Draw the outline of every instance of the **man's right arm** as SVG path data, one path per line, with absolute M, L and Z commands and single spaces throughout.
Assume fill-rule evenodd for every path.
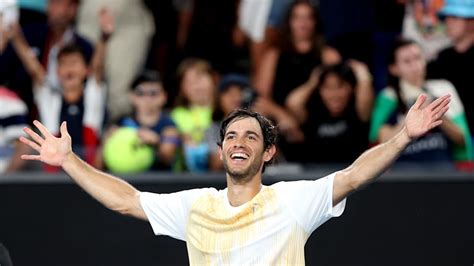
M 140 203 L 140 192 L 128 183 L 118 178 L 100 171 L 94 168 L 83 161 L 72 152 L 71 145 L 71 138 L 67 130 L 65 121 L 63 122 L 60 129 L 61 133 L 61 138 L 54 137 L 39 121 L 34 121 L 34 125 L 39 129 L 43 136 L 42 138 L 28 127 L 23 130 L 33 139 L 31 140 L 21 136 L 20 141 L 28 145 L 40 153 L 37 155 L 22 155 L 21 158 L 27 160 L 37 160 L 55 166 L 61 166 L 72 179 L 83 189 L 106 207 L 121 214 L 128 215 L 145 220 L 148 220 L 146 215 Z

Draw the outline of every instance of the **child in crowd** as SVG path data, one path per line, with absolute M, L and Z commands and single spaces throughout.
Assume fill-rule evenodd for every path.
M 167 100 L 167 95 L 163 87 L 160 76 L 158 72 L 147 70 L 141 73 L 133 82 L 129 95 L 130 102 L 133 108 L 133 113 L 129 116 L 121 118 L 107 133 L 104 143 L 106 143 L 108 138 L 112 135 L 115 130 L 119 128 L 132 128 L 136 130 L 139 140 L 142 144 L 148 145 L 154 147 L 154 158 L 153 163 L 148 170 L 171 170 L 174 162 L 177 149 L 180 143 L 179 136 L 177 129 L 169 114 L 162 109 Z
M 379 94 L 376 100 L 370 130 L 370 142 L 384 142 L 394 135 L 403 125 L 403 121 L 408 109 L 420 94 L 427 94 L 429 98 L 433 99 L 446 94 L 451 94 L 450 107 L 444 118 L 441 126 L 433 130 L 424 136 L 411 143 L 400 158 L 400 160 L 449 162 L 472 161 L 471 148 L 472 148 L 469 130 L 461 101 L 453 85 L 448 80 L 426 80 L 426 61 L 419 45 L 413 41 L 405 39 L 398 39 L 394 44 L 389 59 L 390 85 Z
M 105 115 L 105 108 L 106 90 L 103 81 L 103 65 L 106 42 L 114 30 L 114 24 L 112 18 L 107 10 L 103 8 L 99 17 L 103 38 L 97 43 L 90 67 L 88 66 L 84 52 L 80 46 L 73 44 L 67 44 L 60 49 L 57 58 L 58 63 L 57 70 L 60 88 L 55 87 L 46 80 L 46 72 L 36 56 L 32 52 L 19 27 L 14 26 L 12 37 L 12 43 L 19 57 L 33 80 L 34 98 L 39 111 L 40 119 L 53 134 L 58 135 L 58 129 L 61 121 L 66 121 L 71 134 L 74 140 L 73 147 L 87 162 L 93 162 L 98 144 Z
M 310 156 L 300 156 L 299 161 L 305 163 L 349 163 L 356 159 L 360 154 L 368 148 L 368 130 L 374 95 L 369 70 L 363 63 L 351 59 L 347 63 L 324 67 L 313 75 L 314 82 L 311 86 L 303 85 L 296 89 L 289 97 L 300 104 L 293 104 L 287 107 L 300 120 L 305 137 L 303 148 L 316 151 Z M 346 149 L 344 153 L 339 152 Z
M 177 126 L 183 141 L 183 153 L 185 162 L 185 166 L 189 171 L 196 172 L 208 170 L 208 147 L 204 140 L 204 136 L 206 129 L 212 124 L 212 116 L 216 86 L 214 74 L 210 64 L 205 60 L 194 58 L 185 59 L 178 67 L 179 89 L 176 105 L 172 111 L 171 115 Z

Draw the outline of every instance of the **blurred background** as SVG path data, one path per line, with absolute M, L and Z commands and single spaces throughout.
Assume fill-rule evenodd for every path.
M 18 141 L 23 129 L 37 119 L 58 137 L 60 121 L 67 121 L 75 152 L 87 162 L 104 171 L 119 175 L 140 189 L 161 193 L 206 186 L 225 187 L 224 170 L 218 152 L 220 122 L 236 108 L 248 108 L 266 115 L 278 126 L 280 136 L 275 164 L 266 171 L 264 183 L 269 184 L 282 180 L 315 179 L 347 166 L 365 150 L 392 137 L 403 126 L 404 116 L 417 97 L 423 93 L 432 99 L 448 93 L 452 95 L 451 107 L 440 127 L 412 143 L 380 181 L 350 198 L 344 218 L 328 222 L 311 237 L 306 247 L 307 264 L 314 265 L 472 265 L 474 261 L 474 216 L 470 210 L 474 186 L 473 136 L 474 108 L 474 0 L 159 0 L 0 0 L 0 244 L 0 265 L 99 265 L 162 265 L 188 263 L 184 243 L 163 237 L 154 237 L 148 225 L 110 212 L 99 205 L 71 182 L 61 169 L 21 160 L 20 155 L 34 152 Z

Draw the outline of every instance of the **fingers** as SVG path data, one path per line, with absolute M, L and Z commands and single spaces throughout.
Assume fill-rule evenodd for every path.
M 52 137 L 51 133 L 47 130 L 45 126 L 37 120 L 34 120 L 33 123 L 40 131 L 43 135 L 45 138 L 49 138 Z
M 35 141 L 39 144 L 41 145 L 43 144 L 45 140 L 35 132 L 29 128 L 26 127 L 23 129 L 25 133 L 26 133 Z
M 444 104 L 445 106 L 448 103 L 451 96 L 449 94 L 438 98 L 431 103 L 429 104 L 427 108 L 430 110 L 434 110 L 439 106 Z M 448 102 L 445 101 L 448 100 Z
M 438 120 L 434 122 L 430 125 L 430 130 L 442 124 L 443 121 L 442 120 Z
M 413 106 L 414 109 L 420 109 L 422 105 L 423 105 L 426 100 L 427 96 L 425 94 L 421 94 L 417 99 L 414 105 Z
M 444 114 L 448 111 L 449 107 L 450 106 L 446 106 L 444 107 L 439 111 L 436 113 L 435 112 L 435 116 L 437 120 L 442 118 Z
M 69 134 L 67 130 L 67 125 L 65 121 L 61 123 L 60 129 L 61 137 L 69 136 Z
M 19 158 L 26 160 L 40 160 L 40 156 L 38 155 L 21 155 L 21 157 Z
M 39 152 L 41 148 L 38 144 L 22 136 L 21 138 L 20 136 L 20 141 L 25 144 L 29 146 Z
M 432 110 L 432 111 L 435 115 L 439 113 L 440 112 L 444 113 L 443 114 L 449 109 L 449 106 L 448 106 L 451 100 L 449 96 L 448 98 L 445 98 L 440 104 L 433 109 Z M 445 109 L 447 109 L 443 112 L 442 111 Z M 442 114 L 439 116 L 440 118 L 442 115 Z

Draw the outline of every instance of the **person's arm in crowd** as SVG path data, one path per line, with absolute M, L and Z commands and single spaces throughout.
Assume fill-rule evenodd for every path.
M 355 91 L 356 109 L 358 116 L 361 120 L 366 122 L 370 120 L 374 99 L 374 92 L 372 84 L 372 80 L 371 75 L 367 66 L 364 63 L 354 60 L 347 62 L 352 69 L 356 77 L 357 81 Z
M 11 34 L 11 42 L 15 50 L 23 65 L 35 84 L 39 84 L 43 83 L 46 75 L 46 71 L 34 53 L 32 52 L 31 48 L 26 40 L 20 27 L 18 24 L 12 25 Z
M 14 154 L 13 154 L 9 163 L 5 171 L 6 174 L 11 173 L 20 170 L 25 166 L 26 162 L 26 161 L 21 159 L 21 155 L 24 154 L 31 152 L 29 146 L 17 140 L 14 144 Z
M 321 69 L 317 68 L 312 71 L 308 80 L 304 83 L 295 89 L 290 92 L 285 101 L 285 105 L 286 107 L 300 123 L 306 122 L 307 116 L 307 111 L 306 106 L 309 99 L 319 82 L 320 70 Z
M 280 132 L 289 142 L 300 142 L 304 140 L 304 135 L 300 128 L 297 120 L 284 108 L 273 101 L 273 100 L 262 97 L 258 97 L 252 106 L 252 109 L 267 116 L 276 121 Z
M 59 138 L 54 136 L 38 121 L 33 122 L 43 136 L 43 138 L 28 127 L 23 130 L 33 139 L 30 140 L 24 137 L 20 137 L 20 141 L 26 144 L 39 153 L 38 155 L 22 155 L 21 159 L 40 161 L 55 166 L 60 166 L 77 184 L 98 201 L 111 210 L 145 220 L 148 220 L 140 203 L 140 192 L 128 183 L 118 178 L 100 171 L 87 164 L 71 151 L 71 137 L 68 133 L 66 123 L 62 123 L 60 129 L 61 135 Z
M 193 16 L 194 4 L 194 0 L 183 0 L 174 2 L 179 2 L 179 5 L 175 3 L 175 5 L 178 10 L 178 23 L 176 41 L 178 49 L 184 49 L 188 38 L 190 26 L 192 21 Z
M 176 128 L 174 127 L 168 127 L 163 130 L 161 143 L 158 150 L 158 155 L 161 161 L 165 163 L 166 165 L 170 165 L 174 162 L 173 161 L 175 158 L 178 146 L 179 138 L 179 134 Z
M 334 48 L 330 46 L 326 46 L 322 48 L 321 55 L 321 61 L 323 65 L 328 66 L 334 65 L 338 64 L 342 62 L 342 58 L 339 52 Z
M 103 81 L 104 77 L 104 67 L 107 43 L 109 39 L 113 33 L 115 29 L 114 21 L 110 10 L 106 8 L 101 8 L 99 12 L 99 23 L 101 31 L 101 37 L 97 43 L 95 47 L 94 52 L 91 63 L 91 72 L 94 76 L 97 81 Z
M 438 126 L 443 122 L 442 117 L 447 112 L 450 99 L 450 95 L 446 95 L 435 100 L 427 106 L 422 106 L 428 96 L 424 95 L 420 95 L 407 114 L 403 128 L 390 140 L 370 149 L 362 154 L 354 163 L 347 168 L 340 171 L 336 174 L 333 187 L 333 204 L 334 206 L 350 194 L 362 186 L 372 181 L 386 170 L 399 156 L 411 141 L 425 134 L 430 130 Z
M 465 146 L 465 141 L 464 136 L 460 128 L 455 124 L 448 118 L 444 117 L 446 118 L 443 118 L 443 123 L 440 127 L 440 128 L 453 143 L 459 146 Z
M 254 76 L 252 82 L 254 87 L 259 94 L 261 96 L 267 99 L 272 99 L 272 93 L 273 83 L 275 78 L 276 66 L 278 62 L 279 53 L 278 49 L 274 48 L 269 48 L 262 57 L 261 63 Z

